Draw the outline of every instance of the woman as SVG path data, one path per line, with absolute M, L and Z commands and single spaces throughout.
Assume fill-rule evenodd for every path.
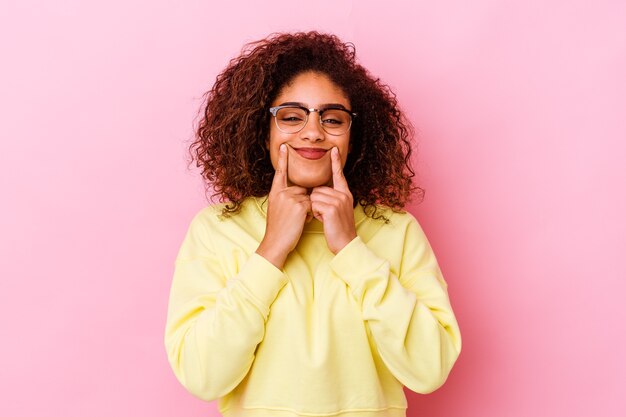
M 218 408 L 224 416 L 298 416 L 303 415 L 404 416 L 407 405 L 402 385 L 422 394 L 433 391 L 444 383 L 462 348 L 459 329 L 449 302 L 446 285 L 429 243 L 414 216 L 401 210 L 412 192 L 422 190 L 412 185 L 413 172 L 409 165 L 411 133 L 391 91 L 355 62 L 354 47 L 330 35 L 312 33 L 278 34 L 252 44 L 219 75 L 207 98 L 197 137 L 189 150 L 222 202 L 203 209 L 193 219 L 176 259 L 165 336 L 168 358 L 177 378 L 193 395 L 206 400 L 220 399 Z

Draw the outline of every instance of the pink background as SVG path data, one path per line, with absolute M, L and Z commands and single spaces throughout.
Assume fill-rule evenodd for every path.
M 417 166 L 421 185 L 427 190 L 424 203 L 410 208 L 422 224 L 440 261 L 463 335 L 463 353 L 444 387 L 427 396 L 409 393 L 409 416 L 626 416 L 625 308 L 626 204 L 626 3 L 622 1 L 481 1 L 410 2 L 374 1 L 256 2 L 227 1 L 219 7 L 207 1 L 121 0 L 102 2 L 40 1 L 5 3 L 0 14 L 1 86 L 0 314 L 2 334 L 0 346 L 0 416 L 216 416 L 216 403 L 205 403 L 189 395 L 175 379 L 166 360 L 163 333 L 173 261 L 191 217 L 205 204 L 198 173 L 186 169 L 184 152 L 203 93 L 243 44 L 276 31 L 319 29 L 332 32 L 356 44 L 361 62 L 396 91 L 404 109 L 420 130 Z

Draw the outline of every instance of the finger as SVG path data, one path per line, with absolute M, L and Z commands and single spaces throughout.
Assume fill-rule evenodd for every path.
M 333 189 L 344 192 L 349 192 L 349 188 L 347 183 L 343 174 L 343 170 L 341 164 L 341 160 L 338 148 L 334 147 L 331 151 L 331 159 L 333 179 Z
M 308 223 L 313 217 L 312 212 L 312 208 L 310 198 L 309 200 L 307 195 L 307 198 L 304 198 L 297 202 L 303 208 L 305 213 L 306 213 L 305 217 L 305 221 Z
M 288 155 L 287 148 L 286 144 L 281 144 L 279 148 L 279 152 L 277 166 L 274 176 L 272 184 L 272 188 L 282 189 L 287 188 L 287 175 Z
M 311 193 L 310 197 L 312 201 L 322 201 L 328 204 L 339 206 L 346 205 L 353 206 L 353 197 L 349 191 L 340 191 L 329 187 L 323 186 L 318 186 L 320 187 L 315 187 Z
M 323 222 L 323 218 L 325 213 L 326 213 L 333 208 L 332 205 L 319 201 L 313 201 L 311 202 L 311 206 L 312 212 L 314 217 Z
M 304 194 L 298 194 L 300 193 L 296 194 L 293 194 L 291 198 L 294 203 L 300 203 L 304 202 L 310 205 L 310 199 L 308 195 Z
M 311 203 L 310 199 L 307 199 L 305 203 L 308 217 L 309 213 L 312 213 L 312 201 Z
M 316 186 L 318 187 L 314 187 L 311 191 L 311 195 L 320 194 L 322 194 L 332 196 L 336 196 L 338 193 L 338 191 L 331 187 L 325 186 Z
M 308 191 L 306 188 L 298 186 L 293 185 L 285 189 L 285 193 L 286 192 L 290 195 L 306 195 L 308 198 Z
M 323 202 L 327 204 L 332 204 L 337 202 L 337 198 L 341 195 L 338 191 L 328 187 L 317 187 L 310 193 L 310 198 L 312 202 Z
M 314 217 L 312 211 L 312 201 L 311 201 L 309 196 L 307 194 L 306 199 L 306 206 L 307 212 L 305 220 L 306 223 L 309 223 Z

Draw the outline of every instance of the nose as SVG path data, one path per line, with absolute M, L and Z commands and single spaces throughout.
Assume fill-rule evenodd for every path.
M 325 136 L 320 121 L 320 116 L 317 110 L 310 112 L 306 123 L 304 127 L 300 132 L 300 139 L 316 142 L 324 140 Z

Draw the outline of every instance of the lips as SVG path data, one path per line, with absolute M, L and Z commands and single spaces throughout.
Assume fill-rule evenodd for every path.
M 318 148 L 306 148 L 302 147 L 304 148 L 293 148 L 296 152 L 299 155 L 306 159 L 316 160 L 321 158 L 325 155 L 327 151 L 326 149 Z

